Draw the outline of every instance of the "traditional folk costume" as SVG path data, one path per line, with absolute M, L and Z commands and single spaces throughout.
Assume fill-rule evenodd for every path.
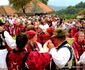
M 58 42 L 57 45 L 58 43 L 58 47 L 57 48 L 51 45 L 54 43 L 48 41 L 49 45 L 48 43 L 47 45 L 50 49 L 50 53 L 52 57 L 52 61 L 51 65 L 50 69 L 51 68 L 50 70 L 74 70 L 77 68 L 73 68 L 76 66 L 75 63 L 76 60 L 74 55 L 74 51 L 72 47 L 66 40 L 66 31 L 65 30 L 61 28 L 57 28 L 54 32 L 54 33 L 52 37 L 56 38 Z M 54 48 L 51 48 L 52 46 Z M 50 47 L 50 46 L 51 46 L 51 47 Z
M 15 45 L 15 40 L 13 40 L 9 33 L 6 31 L 1 31 L 0 34 L 0 57 L 1 55 L 0 60 L 0 68 L 7 68 L 6 63 L 5 59 L 6 61 L 6 56 L 9 49 L 10 51 L 9 45 L 12 49 L 13 48 L 17 45 Z
M 50 53 L 52 56 L 53 59 L 52 61 L 51 69 L 50 70 L 75 70 L 76 69 L 75 66 L 77 65 L 75 64 L 75 56 L 73 55 L 74 54 L 74 52 L 72 48 L 68 43 L 67 41 L 65 41 L 60 46 L 58 46 L 58 48 L 54 48 L 50 50 Z M 63 53 L 65 53 L 63 54 Z M 57 52 L 56 52 L 57 51 Z M 67 63 L 66 62 L 67 62 Z M 65 63 L 66 63 L 66 64 Z
M 32 42 L 32 40 L 36 34 L 36 32 L 32 30 L 29 31 L 26 32 L 26 33 L 28 37 L 30 40 L 27 44 L 27 48 L 26 46 L 27 51 L 36 51 L 43 52 L 42 45 L 38 42 L 36 40 L 37 40 L 37 36 L 35 41 L 34 40 Z
M 6 48 L 5 42 L 3 37 L 4 31 L 1 31 L 0 34 L 0 68 L 7 68 L 5 59 L 6 59 L 7 52 L 8 52 Z
M 8 70 L 28 70 L 25 65 L 26 60 L 29 53 L 25 52 L 27 51 L 23 49 L 21 50 L 15 49 L 10 51 L 9 51 L 7 55 L 6 59 Z
M 14 24 L 15 34 L 16 35 L 17 35 L 21 32 L 23 32 L 24 28 L 24 26 L 20 25 L 18 25 Z
M 74 37 L 74 43 L 73 41 L 72 45 L 74 49 L 76 58 L 79 59 L 82 54 L 85 50 L 85 39 L 82 41 L 78 42 L 77 36 L 78 38 L 78 33 L 76 33 Z
M 31 51 L 33 52 L 29 52 L 31 53 L 29 54 L 27 59 L 26 62 L 28 66 L 29 69 L 32 70 L 44 70 L 44 68 L 48 66 L 50 63 L 50 57 L 49 53 L 45 53 L 44 51 L 44 53 L 40 53 L 35 51 Z

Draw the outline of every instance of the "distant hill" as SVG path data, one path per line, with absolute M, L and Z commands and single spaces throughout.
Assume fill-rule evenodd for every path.
M 85 2 L 82 2 L 81 0 L 81 2 L 77 4 L 74 6 L 69 6 L 64 9 L 57 11 L 53 12 L 56 14 L 60 16 L 65 19 L 71 19 L 69 18 L 73 19 L 71 18 L 75 19 L 76 18 L 78 14 L 85 14 L 85 10 L 84 12 L 85 8 Z
M 61 6 L 56 7 L 58 6 L 47 5 L 55 11 L 58 11 L 66 8 L 67 7 Z

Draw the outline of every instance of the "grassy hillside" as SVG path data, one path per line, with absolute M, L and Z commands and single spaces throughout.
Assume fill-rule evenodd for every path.
M 62 16 L 62 17 L 67 19 L 72 18 L 76 18 L 76 17 L 79 13 L 80 12 L 84 9 L 85 9 L 85 2 L 81 2 L 76 5 L 74 6 L 68 6 L 67 8 L 54 12 L 56 14 Z

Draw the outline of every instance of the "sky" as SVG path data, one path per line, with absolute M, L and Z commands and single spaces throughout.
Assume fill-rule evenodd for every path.
M 49 0 L 48 5 L 59 6 L 71 6 L 69 5 L 74 6 L 82 1 L 83 2 L 85 2 L 85 0 Z M 4 5 L 8 5 L 9 4 L 8 0 L 0 0 L 0 6 Z
M 85 2 L 85 0 L 49 0 L 48 4 L 50 5 L 59 6 L 71 6 L 69 5 L 74 6 L 82 1 L 83 2 Z
M 8 5 L 9 3 L 9 1 L 7 0 L 0 0 L 0 6 L 4 5 Z

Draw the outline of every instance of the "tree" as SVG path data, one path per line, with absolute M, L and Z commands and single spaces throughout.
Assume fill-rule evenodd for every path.
M 42 2 L 47 5 L 49 0 L 39 0 Z
M 27 3 L 31 3 L 29 2 L 33 0 L 9 0 L 9 4 L 13 6 L 16 10 L 19 10 L 21 8 L 22 9 L 24 14 L 25 14 L 25 11 Z
M 78 8 L 85 8 L 85 3 L 81 1 L 81 2 L 76 5 L 75 7 Z

